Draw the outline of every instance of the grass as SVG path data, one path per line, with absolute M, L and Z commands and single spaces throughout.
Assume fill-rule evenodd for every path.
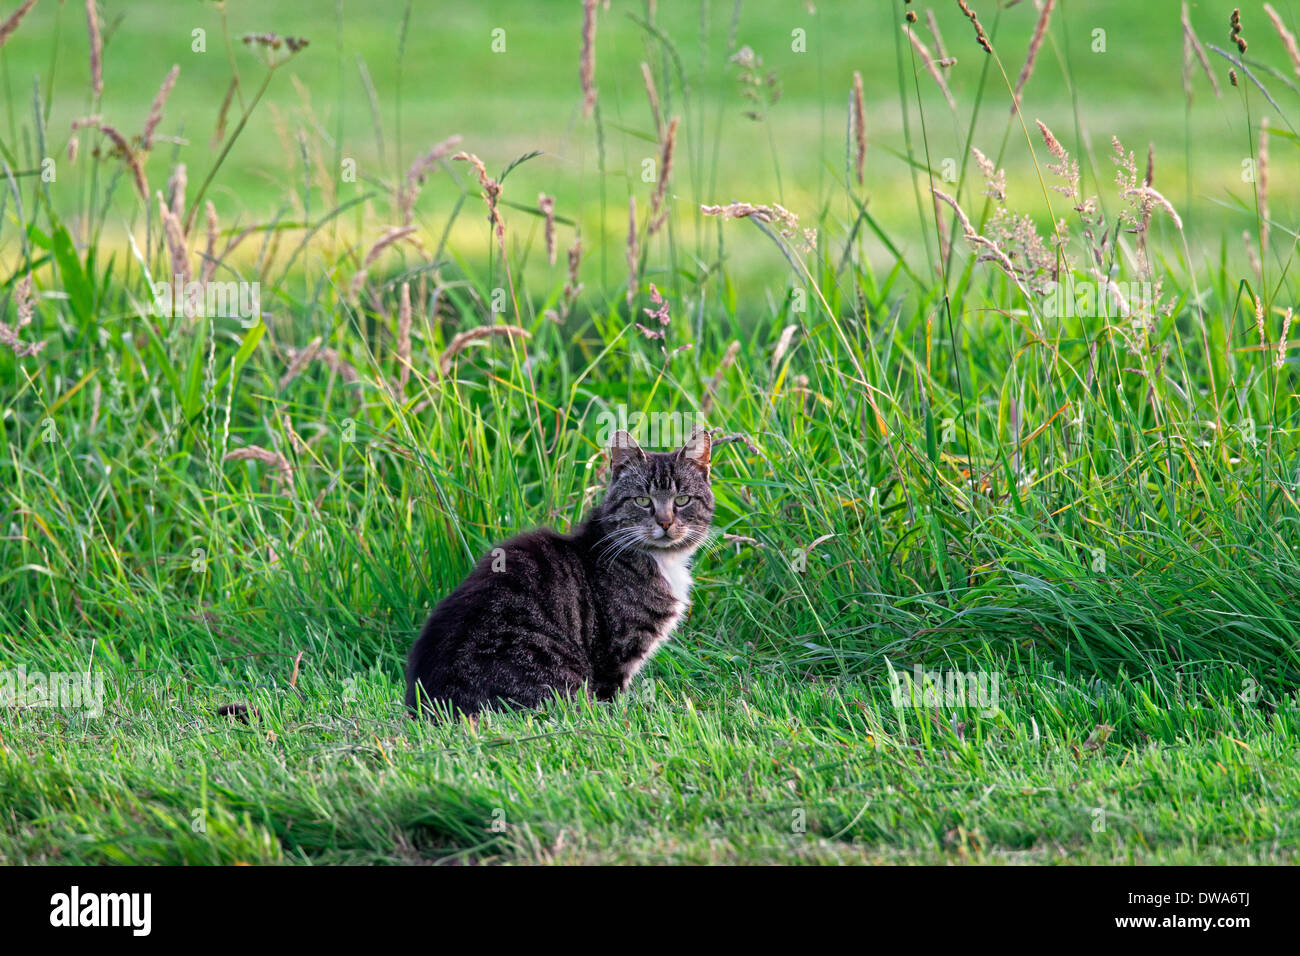
M 11 796 L 0 851 L 8 861 L 63 863 L 387 863 L 497 861 L 540 863 L 897 862 L 1046 863 L 1075 859 L 1120 863 L 1250 863 L 1288 859 L 1294 826 L 1296 716 L 1243 715 L 1227 688 L 1210 689 L 1206 703 L 1154 704 L 1162 689 L 1129 681 L 1081 686 L 1035 678 L 1004 691 L 1003 714 L 992 720 L 961 713 L 955 723 L 926 711 L 903 713 L 868 683 L 660 677 L 642 684 L 635 695 L 608 707 L 561 706 L 536 716 L 485 720 L 478 727 L 412 728 L 396 711 L 389 674 L 344 683 L 326 679 L 303 683 L 299 693 L 266 691 L 255 697 L 261 720 L 249 726 L 205 717 L 175 684 L 133 689 L 93 728 L 59 719 L 31 721 L 23 735 L 42 742 L 40 763 L 28 762 L 11 743 L 0 755 L 0 779 Z M 1087 746 L 1099 713 L 1120 728 L 1099 750 Z
M 1270 243 L 1256 271 L 1238 236 L 1262 231 L 1256 185 L 1217 180 L 1226 157 L 1256 154 L 1264 99 L 1246 84 L 1183 110 L 1175 48 L 1140 101 L 1095 115 L 1068 106 L 1080 90 L 1118 95 L 1132 80 L 1075 59 L 1082 21 L 1054 19 L 1020 121 L 1007 119 L 1010 91 L 1036 16 L 1030 5 L 982 12 L 998 58 L 985 60 L 957 10 L 938 7 L 961 111 L 952 117 L 899 34 L 898 60 L 814 51 L 820 78 L 788 76 L 788 96 L 825 114 L 826 134 L 810 142 L 773 106 L 760 140 L 729 135 L 740 101 L 721 8 L 687 18 L 661 10 L 653 29 L 602 14 L 597 45 L 598 114 L 580 120 L 577 61 L 514 48 L 536 77 L 512 106 L 541 102 L 570 121 L 572 173 L 529 157 L 533 127 L 491 96 L 468 118 L 469 87 L 492 74 L 488 45 L 465 70 L 416 65 L 417 32 L 373 61 L 385 112 L 402 92 L 403 146 L 382 114 L 383 169 L 343 186 L 327 161 L 364 104 L 333 82 L 403 16 L 344 17 L 339 51 L 322 40 L 268 74 L 242 59 L 243 83 L 268 89 L 212 179 L 222 241 L 254 226 L 236 254 L 205 259 L 205 216 L 184 240 L 187 266 L 260 284 L 266 323 L 152 314 L 149 279 L 176 271 L 155 198 L 146 211 L 121 163 L 83 130 L 82 157 L 53 183 L 11 173 L 41 167 L 49 88 L 11 85 L 0 223 L 3 320 L 40 353 L 0 350 L 0 673 L 90 672 L 104 680 L 103 714 L 26 704 L 0 708 L 0 862 L 594 862 L 1293 862 L 1296 856 L 1298 623 L 1297 437 L 1286 309 L 1296 300 L 1296 164 L 1285 115 L 1271 112 Z M 714 458 L 719 546 L 698 561 L 693 613 L 630 695 L 607 707 L 559 700 L 541 713 L 438 726 L 410 722 L 401 711 L 401 660 L 428 610 L 496 540 L 535 523 L 569 526 L 600 491 L 601 424 L 634 412 L 703 414 L 728 436 Z M 444 161 L 417 200 L 417 247 L 401 241 L 375 257 L 358 297 L 350 290 L 369 250 L 400 218 L 394 193 L 414 155 L 454 131 L 503 184 L 504 262 L 467 166 Z M 1183 220 L 1120 190 L 1102 136 L 1150 115 L 1155 130 L 1179 122 L 1189 210 L 1158 149 L 1156 183 Z M 644 57 L 682 130 L 664 231 L 649 234 L 640 154 L 659 155 L 639 75 Z M 1087 282 L 1096 261 L 1112 279 L 1161 288 L 1136 314 L 1054 315 L 1041 285 L 1051 269 Z M 143 80 L 130 13 L 106 47 L 106 117 L 145 114 L 162 75 Z M 895 682 L 918 668 L 997 681 L 997 706 L 902 705 Z M 267 161 L 259 132 L 296 77 L 307 92 L 339 90 L 327 121 L 301 123 Z M 49 61 L 55 7 L 39 5 L 0 53 L 6 77 Z M 844 107 L 856 68 L 872 91 L 867 189 L 845 158 Z M 1294 106 L 1285 60 L 1261 13 L 1245 11 L 1252 67 L 1279 100 Z M 928 170 L 982 234 L 1014 254 L 1013 275 L 977 258 L 945 205 L 939 246 Z M 155 148 L 146 166 L 154 190 L 186 161 L 191 205 L 213 159 L 203 139 Z M 941 181 L 947 136 L 1010 170 L 1004 214 L 969 161 L 958 184 Z M 1072 213 L 1034 117 L 1054 128 L 1100 205 Z M 216 113 L 225 82 L 177 88 L 162 128 L 169 135 Z M 740 198 L 794 208 L 802 225 L 702 216 L 697 206 Z M 1144 7 L 1104 63 L 1141 63 L 1130 44 L 1178 29 Z M 623 249 L 629 188 L 639 209 L 639 292 L 627 301 Z M 547 266 L 533 195 L 558 195 L 560 262 Z M 411 129 L 436 84 L 469 125 Z M 672 314 L 662 343 L 637 331 L 653 280 Z M 790 25 L 744 9 L 736 34 L 787 39 Z M 1064 259 L 1034 246 L 1020 213 L 1044 236 L 1066 216 Z M 452 346 L 458 332 L 503 324 L 527 332 Z M 577 295 L 563 255 L 580 229 L 586 254 Z M 303 8 L 285 3 L 269 28 L 291 34 Z M 27 273 L 36 291 L 31 324 L 18 327 Z M 831 12 L 817 26 L 832 45 L 846 30 Z M 403 284 L 413 304 L 408 348 L 400 319 Z M 252 706 L 247 723 L 217 713 L 233 701 Z M 576 56 L 578 11 L 562 23 Z M 901 5 L 878 25 L 897 33 Z M 447 34 L 478 36 L 478 19 Z
M 834 198 L 836 217 L 850 214 L 843 202 L 844 104 L 853 70 L 863 71 L 867 96 L 871 211 L 893 241 L 915 258 L 922 254 L 909 162 L 899 101 L 900 70 L 912 101 L 912 69 L 898 3 L 869 14 L 842 3 L 815 7 L 744 4 L 733 29 L 733 2 L 659 2 L 660 41 L 636 23 L 644 5 L 628 4 L 600 16 L 598 60 L 606 176 L 598 176 L 600 142 L 582 116 L 577 63 L 580 36 L 577 13 L 540 20 L 522 0 L 496 0 L 440 8 L 436 28 L 405 0 L 375 0 L 364 7 L 279 0 L 270 7 L 233 0 L 223 5 L 241 81 L 252 93 L 259 63 L 238 40 L 244 33 L 270 31 L 307 37 L 313 45 L 289 63 L 233 149 L 213 189 L 224 228 L 271 219 L 291 198 L 285 185 L 304 183 L 301 129 L 317 181 L 316 213 L 392 184 L 418 152 L 456 132 L 466 136 L 495 173 L 522 153 L 541 148 L 545 154 L 519 170 L 506 197 L 531 206 L 538 190 L 557 196 L 560 213 L 582 223 L 585 247 L 610 261 L 601 281 L 617 281 L 628 189 L 640 188 L 641 161 L 657 152 L 637 64 L 644 59 L 655 68 L 666 113 L 687 111 L 690 179 L 678 182 L 685 203 L 772 199 L 812 216 Z M 1139 151 L 1152 142 L 1158 159 L 1158 181 L 1213 256 L 1224 236 L 1235 251 L 1245 195 L 1240 162 L 1249 154 L 1231 96 L 1219 101 L 1197 69 L 1192 110 L 1185 115 L 1179 73 L 1182 41 L 1177 9 L 1106 1 L 1062 6 L 1027 91 L 1032 108 L 1061 134 L 1091 132 L 1100 179 L 1110 181 L 1104 150 L 1112 133 Z M 218 112 L 232 74 L 222 38 L 222 4 L 193 2 L 178 16 L 171 0 L 134 0 L 105 7 L 104 23 L 122 22 L 106 39 L 104 100 L 92 108 L 82 5 L 39 3 L 0 56 L 0 129 L 5 143 L 21 144 L 39 82 L 51 157 L 62 157 L 72 121 L 98 110 L 127 133 L 138 129 L 169 66 L 182 68 L 163 133 L 168 137 L 146 162 L 155 189 L 165 183 L 177 156 L 188 162 L 193 186 L 208 168 Z M 944 158 L 962 164 L 973 120 L 975 141 L 993 156 L 1008 133 L 1007 99 L 976 113 L 983 64 L 965 19 L 945 1 L 933 4 L 948 51 L 962 67 L 949 72 L 958 110 L 951 112 L 922 68 L 919 89 L 932 113 L 927 130 L 936 171 Z M 431 177 L 416 222 L 430 247 L 450 227 L 453 247 L 478 258 L 487 252 L 487 236 L 473 217 L 445 219 L 463 184 L 449 175 Z M 778 77 L 782 94 L 761 123 L 749 120 L 727 42 L 751 46 Z M 1014 78 L 1034 26 L 1033 14 L 984 11 Z M 126 255 L 125 224 L 141 225 L 138 200 L 123 192 L 98 241 Z M 1247 8 L 1253 54 L 1276 68 L 1287 60 L 1262 13 Z M 1198 3 L 1189 13 L 1204 42 L 1226 43 L 1227 13 Z M 759 241 L 735 237 L 742 254 L 729 263 L 738 281 L 762 285 L 766 272 L 750 251 Z M 368 223 L 354 208 L 316 241 L 340 231 L 355 240 Z M 869 234 L 863 250 L 877 266 L 892 266 L 890 254 Z M 1034 186 L 1032 167 L 1008 164 L 1013 187 Z M 82 185 L 77 168 L 60 162 L 61 191 Z M 1297 200 L 1295 177 L 1277 177 L 1275 192 Z M 342 159 L 356 160 L 357 182 L 341 181 Z M 492 53 L 492 29 L 505 29 L 506 52 Z M 806 53 L 792 50 L 794 29 L 806 30 Z M 192 30 L 205 30 L 205 53 L 193 53 Z M 1106 51 L 1094 52 L 1093 30 L 1106 30 Z M 1226 88 L 1226 63 L 1212 53 L 1220 86 Z M 610 202 L 595 202 L 603 181 Z

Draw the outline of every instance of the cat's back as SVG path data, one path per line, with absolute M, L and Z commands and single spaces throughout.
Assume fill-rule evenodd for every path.
M 434 608 L 409 656 L 407 671 L 407 706 L 417 703 L 417 681 L 431 699 L 448 701 L 469 712 L 494 698 L 514 699 L 530 707 L 538 702 L 527 698 L 529 690 L 548 680 L 580 683 L 591 675 L 581 636 L 589 631 L 590 586 L 581 532 L 569 536 L 545 528 L 522 533 L 492 548 L 457 587 Z
M 586 570 L 582 551 L 573 537 L 547 529 L 537 529 L 520 534 L 497 545 L 481 558 L 467 577 L 434 610 L 428 621 L 436 631 L 447 632 L 487 617 L 508 616 L 512 611 L 534 612 L 547 603 L 559 608 L 583 596 L 586 586 Z

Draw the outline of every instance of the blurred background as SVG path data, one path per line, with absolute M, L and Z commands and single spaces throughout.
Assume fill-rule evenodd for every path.
M 105 45 L 102 100 L 91 101 L 86 20 L 82 4 L 44 0 L 0 53 L 8 116 L 0 117 L 6 160 L 30 171 L 39 165 L 39 146 L 21 133 L 33 105 L 46 114 L 46 151 L 58 161 L 52 200 L 72 216 L 90 187 L 88 162 L 66 162 L 72 122 L 94 111 L 129 136 L 143 125 L 158 87 L 173 63 L 181 67 L 147 169 L 152 189 L 161 189 L 175 160 L 187 163 L 192 191 L 216 159 L 219 124 L 227 136 L 262 78 L 259 51 L 239 41 L 248 32 L 304 37 L 311 44 L 276 72 L 209 192 L 224 226 L 316 217 L 342 203 L 375 193 L 332 225 L 347 242 L 373 222 L 390 220 L 391 195 L 417 155 L 456 133 L 494 176 L 534 149 L 542 154 L 511 172 L 503 194 L 512 250 L 540 240 L 537 194 L 555 195 L 557 214 L 581 227 L 585 284 L 615 294 L 621 280 L 629 194 L 645 208 L 655 184 L 643 180 L 661 152 L 640 64 L 649 65 L 664 118 L 682 115 L 670 193 L 672 216 L 691 223 L 699 203 L 780 203 L 812 225 L 824 214 L 850 225 L 852 204 L 845 190 L 849 101 L 854 70 L 863 74 L 868 146 L 864 187 L 852 184 L 890 245 L 873 236 L 867 252 L 880 268 L 934 240 L 925 176 L 963 173 L 962 202 L 980 196 L 984 184 L 957 144 L 968 137 L 1008 172 L 1010 206 L 1046 223 L 1047 213 L 1027 143 L 1044 163 L 1047 156 L 1032 121 L 1043 120 L 1082 166 L 1084 196 L 1113 189 L 1112 135 L 1143 160 L 1154 150 L 1154 185 L 1181 211 L 1195 254 L 1242 256 L 1241 234 L 1256 222 L 1249 176 L 1260 115 L 1269 112 L 1275 137 L 1272 216 L 1295 221 L 1295 120 L 1269 108 L 1258 88 L 1228 83 L 1229 63 L 1208 45 L 1229 49 L 1229 5 L 1191 2 L 1185 15 L 1205 48 L 1218 93 L 1197 58 L 1187 59 L 1181 2 L 1061 2 L 1023 95 L 1025 130 L 1007 106 L 1039 13 L 1034 2 L 975 4 L 1008 76 L 976 46 L 973 30 L 954 0 L 921 11 L 916 34 L 934 58 L 956 59 L 938 70 L 951 92 L 952 106 L 903 31 L 904 2 L 600 2 L 595 51 L 596 111 L 585 117 L 579 78 L 581 0 L 414 3 L 409 0 L 228 0 L 107 0 L 100 6 Z M 487 254 L 490 236 L 480 207 L 452 217 L 453 203 L 478 189 L 467 166 L 444 163 L 421 192 L 415 221 L 427 246 L 436 245 L 450 223 L 449 247 L 472 265 Z M 731 278 L 759 283 L 779 263 L 757 230 L 736 229 L 728 251 Z M 1286 52 L 1257 2 L 1242 5 L 1252 62 L 1289 66 Z M 105 240 L 141 220 L 138 201 L 129 188 L 115 190 Z M 712 240 L 695 226 L 674 237 L 698 257 Z M 1261 82 L 1295 87 L 1289 70 L 1260 67 Z M 1292 0 L 1277 0 L 1273 7 L 1293 24 Z M 13 232 L 0 239 L 0 256 L 15 255 Z M 241 79 L 221 122 L 233 69 Z M 976 95 L 984 70 L 991 70 L 984 103 Z M 532 255 L 525 270 L 543 269 L 545 256 Z M 560 268 L 572 234 L 561 234 Z M 355 182 L 343 173 L 354 160 Z

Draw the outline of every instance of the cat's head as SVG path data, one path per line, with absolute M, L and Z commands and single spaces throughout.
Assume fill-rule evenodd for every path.
M 651 550 L 686 551 L 695 549 L 705 540 L 714 512 L 714 499 L 710 485 L 710 436 L 705 429 L 696 428 L 681 449 L 665 453 L 645 452 L 626 431 L 615 432 L 609 447 L 609 483 L 603 508 L 603 522 L 609 533 L 620 543 Z

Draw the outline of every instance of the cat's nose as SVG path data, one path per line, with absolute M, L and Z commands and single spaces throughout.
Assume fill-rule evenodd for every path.
M 670 528 L 673 522 L 671 518 L 657 517 L 656 520 L 661 528 L 666 531 Z

